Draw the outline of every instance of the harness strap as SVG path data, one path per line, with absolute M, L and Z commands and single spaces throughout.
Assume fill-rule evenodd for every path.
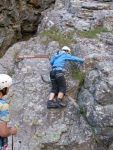
M 58 67 L 62 68 L 62 66 L 52 66 L 52 68 L 60 68 Z
M 52 70 L 58 70 L 56 69 L 61 70 L 62 70 L 63 67 L 61 66 L 52 66 Z

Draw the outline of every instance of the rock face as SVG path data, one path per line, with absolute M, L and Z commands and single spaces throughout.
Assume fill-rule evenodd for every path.
M 56 6 L 55 9 L 56 11 L 53 10 L 51 13 L 46 14 L 48 18 L 48 21 L 47 19 L 43 20 L 43 27 L 46 23 L 46 28 L 48 23 L 48 22 L 52 21 L 56 26 L 59 29 L 63 32 L 69 31 L 73 29 L 76 30 L 85 30 L 87 31 L 96 27 L 101 26 L 105 27 L 109 30 L 112 30 L 113 28 L 113 14 L 112 16 L 113 10 L 113 6 L 112 2 L 109 2 L 103 3 L 91 0 L 80 1 L 78 0 L 74 0 L 68 1 L 70 0 L 65 0 L 65 2 L 60 0 L 59 3 L 59 5 L 54 5 Z M 42 26 L 41 27 L 42 29 Z
M 23 36 L 25 33 L 32 34 L 36 32 L 38 25 L 40 22 L 42 18 L 41 12 L 45 9 L 47 9 L 53 2 L 54 4 L 54 0 L 47 1 L 39 0 L 27 0 L 23 1 L 19 0 L 13 0 L 9 1 L 3 0 L 0 3 L 0 40 L 0 50 L 1 56 L 4 54 L 8 47 L 14 43 L 18 40 L 21 40 Z
M 11 124 L 15 122 L 19 125 L 19 132 L 14 138 L 14 149 L 27 150 L 113 150 L 113 82 L 113 32 L 99 32 L 96 38 L 89 38 L 81 37 L 76 32 L 71 39 L 76 39 L 76 43 L 71 42 L 72 53 L 77 56 L 82 57 L 86 56 L 88 58 L 84 63 L 84 68 L 78 68 L 81 72 L 85 71 L 84 80 L 76 79 L 72 78 L 71 66 L 76 64 L 67 63 L 65 67 L 65 73 L 68 89 L 63 101 L 67 103 L 66 109 L 47 109 L 46 103 L 48 99 L 51 88 L 51 84 L 44 83 L 40 75 L 43 74 L 45 80 L 49 81 L 49 74 L 50 68 L 49 59 L 45 58 L 35 58 L 29 59 L 25 58 L 19 60 L 14 58 L 18 55 L 29 54 L 46 54 L 50 53 L 51 56 L 60 49 L 60 45 L 58 41 L 52 40 L 47 43 L 44 42 L 50 38 L 46 35 L 48 34 L 42 36 L 39 34 L 28 41 L 19 42 L 10 47 L 4 56 L 0 60 L 0 69 L 2 73 L 7 73 L 13 77 L 13 84 L 7 97 L 3 97 L 10 103 Z M 49 32 L 56 28 L 64 35 L 67 33 L 73 32 L 77 30 L 88 31 L 101 25 L 101 27 L 106 27 L 109 31 L 113 28 L 112 15 L 113 2 L 108 2 L 102 3 L 91 0 L 80 1 L 76 0 L 56 0 L 54 9 L 47 9 L 42 14 L 44 18 L 37 30 L 38 32 L 46 29 L 50 29 Z M 35 8 L 40 8 L 41 1 L 29 1 L 29 5 L 33 4 Z M 27 28 L 30 32 L 30 28 L 25 26 L 23 29 L 24 33 Z M 9 149 L 11 149 L 11 140 L 9 137 Z M 61 35 L 54 31 L 56 35 Z M 42 1 L 46 4 L 48 1 Z

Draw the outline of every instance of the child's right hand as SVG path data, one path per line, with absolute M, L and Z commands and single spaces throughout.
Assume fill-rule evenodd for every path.
M 85 61 L 87 59 L 86 55 L 83 59 Z
M 9 129 L 12 135 L 15 135 L 17 133 L 18 129 L 19 128 L 15 127 L 15 125 L 9 128 Z

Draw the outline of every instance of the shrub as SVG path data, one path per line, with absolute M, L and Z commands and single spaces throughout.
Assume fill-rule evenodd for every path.
M 84 72 L 79 71 L 79 69 L 75 66 L 73 66 L 72 69 L 72 77 L 78 80 L 80 80 L 80 82 L 83 82 L 84 78 L 86 73 Z
M 65 34 L 58 30 L 59 29 L 53 28 L 49 30 L 44 30 L 38 34 L 42 37 L 42 36 L 46 36 L 46 39 L 42 40 L 43 44 L 47 44 L 51 41 L 55 41 L 59 43 L 60 48 L 61 48 L 65 45 L 69 46 L 70 48 L 72 43 L 76 43 L 76 39 L 75 41 L 72 36 L 73 36 L 74 32 L 73 31 L 73 35 L 72 32 L 65 33 Z
M 102 27 L 99 27 L 92 30 L 86 31 L 79 31 L 81 30 L 76 31 L 77 35 L 81 37 L 90 38 L 97 38 L 97 34 L 101 33 L 102 32 L 111 32 L 107 30 L 109 29 L 107 29 Z

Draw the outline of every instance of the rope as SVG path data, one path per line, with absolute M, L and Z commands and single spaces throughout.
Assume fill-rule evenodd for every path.
M 48 84 L 52 83 L 50 82 L 52 81 L 46 81 L 41 73 L 40 77 L 41 76 L 42 81 Z
M 13 134 L 12 137 L 12 150 L 13 150 L 13 144 L 14 146 L 13 138 Z

